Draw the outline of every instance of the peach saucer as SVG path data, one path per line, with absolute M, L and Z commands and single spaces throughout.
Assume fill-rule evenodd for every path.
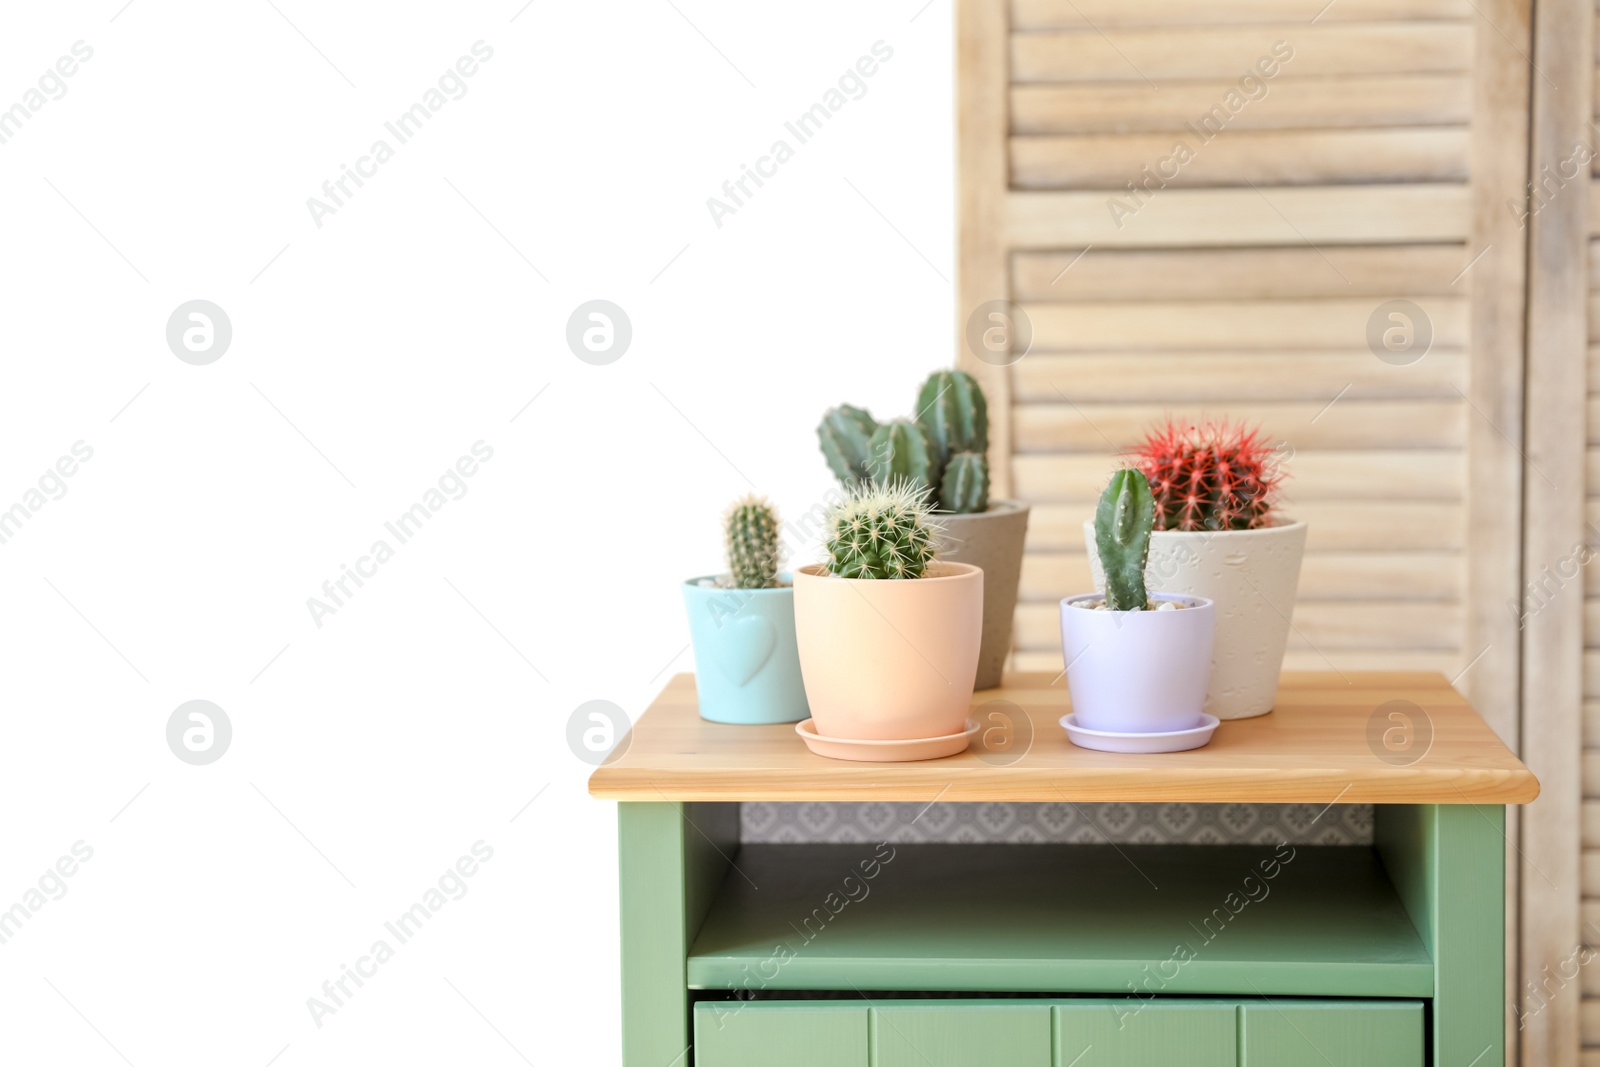
M 902 762 L 935 759 L 957 754 L 965 750 L 980 727 L 976 721 L 969 719 L 963 732 L 934 738 L 891 740 L 867 740 L 831 738 L 816 734 L 813 719 L 809 718 L 795 724 L 795 729 L 811 751 L 823 757 L 844 760 L 870 762 Z

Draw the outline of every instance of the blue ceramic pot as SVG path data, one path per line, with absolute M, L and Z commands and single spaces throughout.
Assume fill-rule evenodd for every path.
M 736 724 L 767 724 L 797 722 L 810 717 L 798 663 L 792 587 L 747 590 L 714 588 L 698 584 L 702 579 L 685 581 L 683 589 L 696 661 L 696 680 L 701 718 L 716 722 Z

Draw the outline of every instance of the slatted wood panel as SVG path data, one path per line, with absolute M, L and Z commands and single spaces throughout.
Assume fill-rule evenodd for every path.
M 1009 12 L 975 0 L 962 6 L 962 313 L 991 298 L 1013 301 L 1033 326 L 1032 350 L 1014 365 L 995 367 L 966 355 L 1006 413 L 996 481 L 1035 506 L 1017 625 L 1017 666 L 1058 663 L 1056 599 L 1089 584 L 1080 525 L 1119 452 L 1161 415 L 1244 417 L 1285 443 L 1292 509 L 1314 520 L 1290 661 L 1355 668 L 1380 655 L 1388 665 L 1462 668 L 1498 633 L 1507 640 L 1474 665 L 1499 726 L 1515 722 L 1515 633 L 1471 606 L 1467 591 L 1515 595 L 1516 559 L 1475 567 L 1485 548 L 1516 551 L 1518 459 L 1501 438 L 1521 432 L 1512 372 L 1474 373 L 1507 361 L 1518 374 L 1519 297 L 1508 318 L 1481 305 L 1521 290 L 1513 239 L 1498 256 L 1482 237 L 1501 231 L 1508 171 L 1492 164 L 1476 179 L 1472 162 L 1493 156 L 1474 126 L 1501 135 L 1527 84 L 1484 86 L 1504 74 L 1504 43 L 1466 0 L 1336 4 L 1323 13 L 1287 0 L 1235 0 L 1201 7 L 1168 0 L 1081 4 L 1073 0 L 1013 0 Z M 1428 355 L 1405 367 L 1382 362 L 1367 346 L 1367 324 L 1386 300 L 1409 300 L 1423 309 L 1434 335 Z M 1512 493 L 1512 506 L 1474 536 L 1487 510 L 1467 489 L 1482 478 Z M 1182 142 L 1194 157 L 1174 173 L 1157 165 Z
M 1056 600 L 1090 585 L 1080 529 L 1120 452 L 1163 414 L 1245 417 L 1283 443 L 1290 514 L 1310 521 L 1307 556 L 1286 664 L 1309 669 L 1431 668 L 1455 677 L 1509 744 L 1521 741 L 1521 637 L 1510 609 L 1521 582 L 1527 233 L 1507 205 L 1525 194 L 1532 41 L 1530 0 L 1218 0 L 958 0 L 959 332 L 986 301 L 1007 301 L 1032 323 L 1027 354 L 960 351 L 961 363 L 982 377 L 996 415 L 991 456 L 997 489 L 1034 505 L 1016 623 L 1015 667 L 1060 671 Z M 1366 341 L 1372 313 L 1389 299 L 1416 303 L 1433 327 L 1432 349 L 1408 366 L 1380 361 Z M 1522 871 L 1513 861 L 1506 876 L 1513 908 Z M 1600 694 L 1600 645 L 1585 665 Z M 1507 977 L 1516 989 L 1520 954 L 1511 945 Z M 1589 484 L 1600 502 L 1600 440 Z
M 1467 122 L 1470 98 L 1468 77 L 1463 73 L 1431 74 L 1380 74 L 1287 80 L 1272 88 L 1272 109 L 1244 109 L 1229 124 L 1238 131 L 1299 130 L 1320 125 L 1355 131 L 1368 127 L 1461 127 Z M 1190 117 L 1204 114 L 1234 86 L 1227 80 L 1201 80 L 1157 88 L 1142 84 L 1064 84 L 1018 85 L 1011 88 L 1012 129 L 1017 138 L 1050 135 L 1075 136 L 1108 133 L 1177 132 Z M 1159 147 L 1163 154 L 1172 145 L 1163 142 Z M 1140 158 L 1134 169 L 1148 161 Z
M 1600 1063 L 1600 980 L 1586 971 L 1573 978 L 1575 946 L 1600 944 L 1594 922 L 1600 918 L 1600 801 L 1600 758 L 1600 582 L 1572 551 L 1579 542 L 1599 543 L 1600 487 L 1600 379 L 1593 341 L 1600 332 L 1600 303 L 1592 289 L 1600 248 L 1592 190 L 1574 148 L 1595 145 L 1595 12 L 1591 0 L 1556 0 L 1539 5 L 1535 30 L 1532 156 L 1537 185 L 1529 218 L 1528 457 L 1524 576 L 1530 582 L 1523 600 L 1524 756 L 1545 782 L 1541 800 L 1522 813 L 1521 858 L 1524 905 L 1521 972 L 1543 994 L 1523 1033 L 1523 1062 L 1567 1062 L 1572 1045 L 1584 1044 L 1583 1064 Z
M 1600 399 L 1600 182 L 1566 181 L 1562 163 L 1570 160 L 1573 144 L 1596 145 L 1594 126 L 1582 121 L 1600 117 L 1600 93 L 1594 92 L 1600 74 L 1591 45 L 1586 61 L 1593 73 L 1578 117 L 1579 133 L 1574 139 L 1569 128 L 1553 134 L 1542 163 L 1554 163 L 1555 178 L 1540 183 L 1537 212 L 1531 216 L 1536 246 L 1587 220 L 1587 238 L 1580 251 L 1559 256 L 1553 251 L 1535 266 L 1531 294 L 1535 307 L 1545 301 L 1570 320 L 1573 293 L 1587 293 L 1587 307 L 1565 336 L 1550 337 L 1550 374 L 1557 374 L 1562 361 L 1584 365 L 1586 404 L 1582 413 L 1586 451 L 1581 461 L 1584 507 L 1575 538 L 1600 548 Z M 1600 565 L 1582 568 L 1582 618 L 1574 623 L 1556 590 L 1563 586 L 1557 557 L 1530 561 L 1528 577 L 1546 589 L 1538 600 L 1549 601 L 1530 621 L 1549 630 L 1552 623 L 1567 633 L 1581 632 L 1582 653 L 1578 663 L 1582 749 L 1578 765 L 1578 791 L 1582 796 L 1577 832 L 1582 851 L 1578 869 L 1582 898 L 1576 934 L 1568 928 L 1568 940 L 1600 949 Z M 1576 1025 L 1584 1047 L 1584 1065 L 1600 1065 L 1600 978 L 1591 964 L 1578 983 L 1582 996 Z M 1565 48 L 1549 54 L 1570 59 L 1574 36 L 1591 43 L 1598 22 L 1591 7 L 1574 3 L 1563 11 L 1566 23 Z M 1564 650 L 1563 633 L 1540 632 L 1554 654 Z M 1570 472 L 1554 471 L 1563 498 L 1571 493 Z M 1554 939 L 1538 947 L 1546 956 Z M 1558 575 L 1553 583 L 1547 576 L 1546 565 Z M 1538 333 L 1533 334 L 1534 350 L 1540 350 Z M 1560 957 L 1547 961 L 1557 971 Z

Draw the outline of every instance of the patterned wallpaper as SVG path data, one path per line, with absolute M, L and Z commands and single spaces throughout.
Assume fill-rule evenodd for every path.
M 793 803 L 745 802 L 742 806 L 742 840 L 747 843 L 846 843 L 886 841 L 897 843 L 1122 843 L 1273 844 L 1285 841 L 1294 844 L 1366 845 L 1372 842 L 1373 813 L 1371 805 L 1189 804 L 946 803 L 816 802 Z

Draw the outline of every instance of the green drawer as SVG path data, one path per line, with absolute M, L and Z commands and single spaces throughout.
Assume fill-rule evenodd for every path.
M 1302 1002 L 1277 999 L 1244 1003 L 1240 1020 L 1245 1067 L 1406 1067 L 1424 1063 L 1423 1009 L 1419 1001 L 1380 1002 Z
M 1081 1057 L 1080 1067 L 1146 1067 L 1153 1064 L 1181 1064 L 1185 1067 L 1237 1067 L 1238 1010 L 1234 1003 L 1208 1000 L 1147 1003 L 1141 1006 L 1136 1000 L 1066 1002 L 1055 1005 L 1055 1034 L 1061 1067 L 1065 1067 Z
M 695 1006 L 695 1067 L 1074 1067 L 1143 1067 L 1157 1063 L 1180 1063 L 1190 1067 L 1413 1067 L 1424 1065 L 1422 1001 L 1188 999 L 1146 1002 L 1083 998 L 1067 1000 L 1040 999 L 704 1002 Z
M 1035 1002 L 1019 1001 L 956 1002 L 936 1001 L 881 1003 L 873 1008 L 873 1067 L 1052 1067 L 1051 1004 L 1046 1001 Z
M 759 1003 L 737 1002 L 702 1003 L 696 1006 L 694 1017 L 694 1063 L 700 1067 L 869 1067 L 869 1007 L 864 1003 L 812 1002 Z

